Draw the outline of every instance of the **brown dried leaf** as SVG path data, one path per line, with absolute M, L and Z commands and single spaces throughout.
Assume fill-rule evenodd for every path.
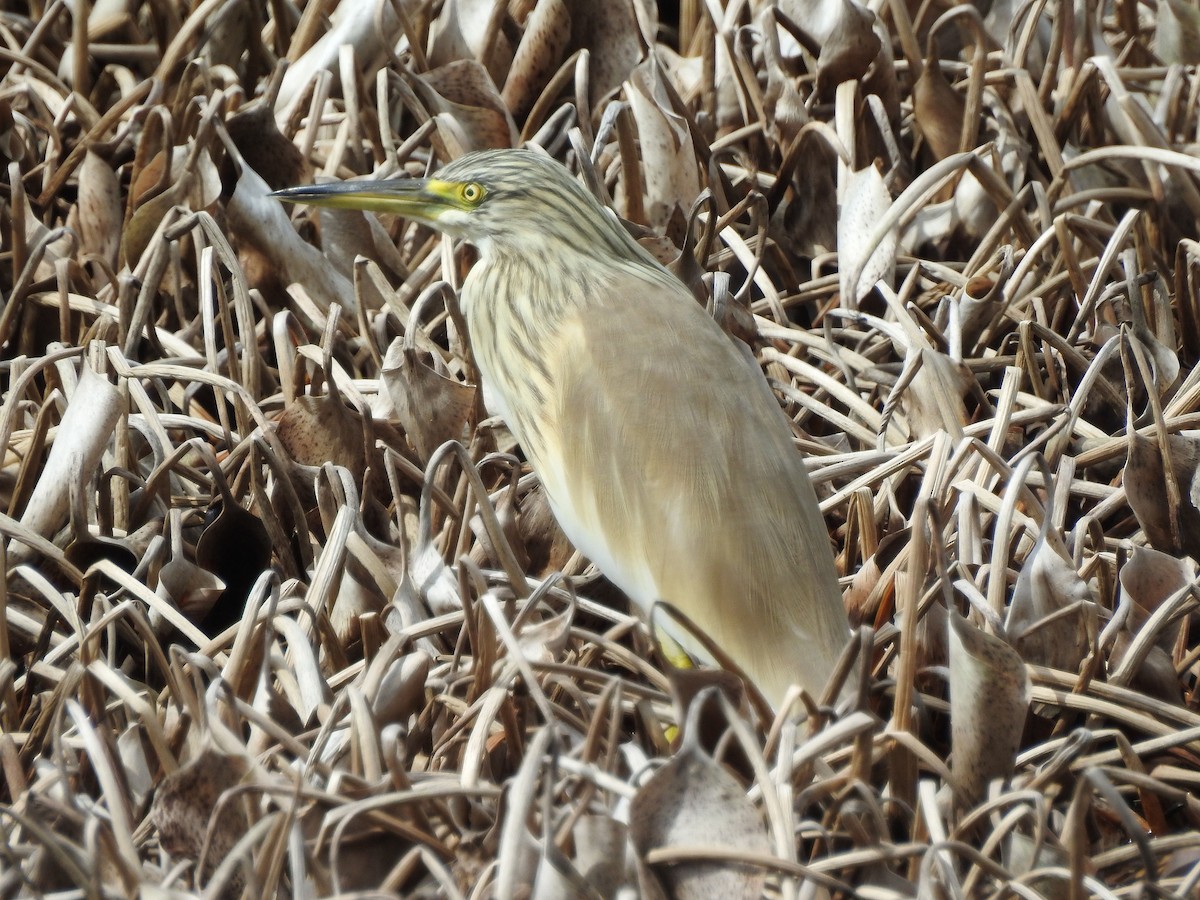
M 416 650 L 392 662 L 378 678 L 378 686 L 370 696 L 374 717 L 381 727 L 393 722 L 405 723 L 410 716 L 419 712 L 424 704 L 426 684 L 432 662 L 430 655 L 422 650 Z M 374 679 L 373 673 L 369 673 L 368 678 Z
M 286 108 L 322 70 L 332 72 L 336 83 L 340 83 L 339 53 L 342 46 L 347 44 L 354 48 L 354 55 L 363 84 L 370 83 L 378 69 L 388 60 L 387 49 L 394 45 L 403 28 L 391 4 L 387 2 L 362 2 L 358 3 L 338 3 L 331 17 L 331 28 L 290 65 L 282 80 L 276 103 L 276 111 Z
M 402 426 L 420 459 L 424 462 L 447 440 L 462 440 L 475 408 L 476 387 L 456 380 L 436 371 L 420 359 L 418 350 L 404 345 L 403 339 L 396 339 L 390 347 L 384 361 L 381 376 Z
M 543 0 L 534 7 L 525 22 L 525 30 L 505 80 L 502 95 L 504 104 L 518 121 L 525 117 L 565 57 L 571 34 L 571 17 L 563 0 Z
M 100 463 L 104 452 L 112 438 L 125 406 L 121 392 L 86 362 L 81 368 L 78 382 L 68 401 L 48 456 L 20 519 L 21 527 L 48 539 L 69 519 L 72 484 L 78 485 L 80 477 L 89 477 Z M 8 551 L 8 566 L 33 558 L 34 550 L 24 543 L 14 542 Z
M 121 257 L 127 267 L 135 268 L 145 252 L 164 217 L 176 202 L 175 192 L 166 191 L 139 205 L 120 234 Z
M 1135 429 L 1130 429 L 1128 436 L 1128 455 L 1123 478 L 1128 503 L 1151 546 L 1166 553 L 1178 554 L 1183 553 L 1200 559 L 1200 482 L 1197 478 L 1197 468 L 1200 463 L 1200 433 L 1194 432 L 1167 435 L 1167 450 L 1173 465 L 1179 501 L 1177 529 L 1173 527 L 1162 451 L 1156 438 L 1143 436 Z
M 697 729 L 689 729 L 678 754 L 641 787 L 630 804 L 630 838 L 638 853 L 642 877 L 661 885 L 667 896 L 681 900 L 720 897 L 761 897 L 766 882 L 763 869 L 726 862 L 687 861 L 672 865 L 647 865 L 646 854 L 659 849 L 694 847 L 719 848 L 735 856 L 739 850 L 765 855 L 770 849 L 761 814 L 747 798 L 745 791 L 729 772 L 699 747 Z
M 923 347 L 918 350 L 922 366 L 903 395 L 907 422 L 914 438 L 921 438 L 944 431 L 956 437 L 960 436 L 967 417 L 964 399 L 968 393 L 973 379 L 969 370 L 963 364 L 930 347 Z
M 159 582 L 156 593 L 173 604 L 192 622 L 200 622 L 205 619 L 225 588 L 225 583 L 212 572 L 197 565 L 186 557 L 182 531 L 182 514 L 180 510 L 171 510 L 170 525 L 172 558 L 159 572 Z
M 1192 560 L 1179 558 L 1150 548 L 1138 546 L 1119 573 L 1120 593 L 1118 616 L 1123 616 L 1120 631 L 1116 634 L 1109 659 L 1109 670 L 1115 680 L 1129 684 L 1151 695 L 1173 703 L 1180 702 L 1180 681 L 1173 662 L 1176 628 L 1162 628 L 1152 635 L 1142 635 L 1149 619 L 1163 604 L 1192 584 L 1196 576 L 1196 565 Z M 1147 638 L 1153 642 L 1140 651 L 1143 655 L 1140 662 L 1126 657 L 1138 637 L 1141 645 Z
M 226 586 L 220 597 L 212 607 L 204 623 L 209 633 L 214 633 L 240 620 L 250 591 L 260 574 L 271 565 L 272 542 L 261 519 L 241 507 L 227 495 L 220 502 L 220 510 L 208 523 L 197 541 L 196 554 L 197 564 L 216 575 Z
M 854 0 L 841 0 L 835 25 L 821 41 L 817 69 L 817 84 L 819 93 L 828 94 L 839 84 L 846 81 L 856 81 L 862 78 L 880 53 L 881 41 L 874 29 L 875 14 Z
M 223 192 L 220 174 L 208 151 L 202 150 L 193 155 L 190 146 L 176 146 L 160 153 L 139 173 L 131 190 L 134 201 L 134 211 L 121 236 L 121 253 L 126 264 L 132 268 L 137 264 L 163 219 L 174 205 L 185 205 L 193 211 L 214 209 Z M 155 193 L 164 184 L 165 190 Z M 192 168 L 185 168 L 190 161 Z
M 344 302 L 353 295 L 353 288 L 350 282 L 336 271 L 316 248 L 301 239 L 292 226 L 281 202 L 269 196 L 270 189 L 254 169 L 245 166 L 226 208 L 230 230 L 238 240 L 248 242 L 268 260 L 284 284 L 299 283 L 322 311 L 328 310 L 332 304 Z
M 674 109 L 664 81 L 663 71 L 654 59 L 649 59 L 634 69 L 626 88 L 640 139 L 643 183 L 647 224 L 675 239 L 682 236 L 689 213 L 702 187 L 695 149 L 686 119 Z
M 484 67 L 474 60 L 457 60 L 437 69 L 409 77 L 413 88 L 437 122 L 442 137 L 454 156 L 477 150 L 514 147 L 517 141 L 518 133 L 512 116 Z
M 534 623 L 524 623 L 517 632 L 518 644 L 523 655 L 533 663 L 543 665 L 561 661 L 574 619 L 575 605 L 573 599 L 565 609 Z
M 254 48 L 262 28 L 263 6 L 252 0 L 231 0 L 222 5 L 218 13 L 207 27 L 203 42 L 202 54 L 211 67 L 225 66 L 235 70 L 245 54 Z
M 519 533 L 519 542 L 513 544 L 514 548 L 521 545 L 528 553 L 531 574 L 541 579 L 552 572 L 562 571 L 574 553 L 574 549 L 554 516 L 543 487 L 539 484 L 522 497 L 520 514 L 518 519 Z
M 489 36 L 489 27 L 498 7 L 497 0 L 445 0 L 441 14 L 433 21 L 431 45 L 428 58 L 430 66 L 436 68 L 461 60 L 486 60 L 489 74 L 498 82 L 503 79 L 514 63 L 514 50 L 504 28 L 495 29 L 491 34 L 492 44 L 485 46 Z
M 1126 625 L 1130 632 L 1136 634 L 1163 602 L 1193 582 L 1196 576 L 1196 566 L 1194 562 L 1169 555 L 1147 547 L 1135 546 L 1132 555 L 1119 572 L 1120 600 L 1130 604 L 1130 615 Z M 1168 652 L 1172 649 L 1173 640 L 1170 634 L 1163 633 L 1157 636 L 1158 645 Z
M 951 609 L 949 616 L 949 651 L 952 760 L 951 772 L 956 792 L 964 805 L 970 806 L 983 797 L 991 779 L 1009 779 L 1021 738 L 1029 703 L 1030 684 L 1025 665 L 1016 651 L 1001 639 L 985 633 Z
M 600 3 L 589 0 L 564 0 L 571 22 L 571 39 L 569 52 L 587 48 L 590 54 L 589 81 L 589 99 L 594 106 L 622 84 L 645 55 L 637 16 L 631 0 L 610 0 Z
M 264 103 L 257 103 L 239 111 L 225 122 L 225 126 L 244 163 L 252 168 L 273 191 L 308 182 L 312 179 L 311 167 L 295 144 L 281 133 L 272 112 Z
M 926 61 L 925 67 L 913 88 L 914 124 L 921 134 L 935 161 L 944 159 L 958 152 L 965 112 L 965 99 L 952 88 L 943 75 L 937 57 Z
M 504 535 L 516 558 L 524 570 L 529 570 L 529 557 L 523 542 L 514 487 L 510 485 L 499 492 L 493 504 Z M 477 514 L 472 516 L 469 525 L 477 540 L 475 557 L 477 561 L 496 560 L 498 556 L 481 516 Z
M 1069 855 L 1049 834 L 1039 842 L 1019 831 L 1010 832 L 1004 846 L 1003 862 L 1006 868 L 1015 875 L 1022 876 L 1036 869 L 1061 869 L 1069 865 Z M 1066 900 L 1070 895 L 1070 884 L 1065 880 L 1051 875 L 1029 879 L 1028 886 L 1047 900 Z
M 238 785 L 246 776 L 248 769 L 244 759 L 208 749 L 180 769 L 164 778 L 157 789 L 149 816 L 158 830 L 160 845 L 173 857 L 198 862 L 211 826 L 211 834 L 201 879 L 206 881 L 216 866 L 223 861 L 248 828 L 249 822 L 241 803 L 236 800 L 217 804 L 223 794 Z
M 304 395 L 296 398 L 282 413 L 277 424 L 277 434 L 280 441 L 297 463 L 306 466 L 318 467 L 328 461 L 347 468 L 356 480 L 360 478 L 366 464 L 362 423 L 360 417 L 337 398 L 329 394 L 319 396 Z
M 844 301 L 857 306 L 874 288 L 875 284 L 881 280 L 892 288 L 898 240 L 898 228 L 891 229 L 883 239 L 873 246 L 870 242 L 876 226 L 891 206 L 892 198 L 877 168 L 872 164 L 856 171 L 848 172 L 841 199 L 841 207 L 837 222 L 840 286 Z M 852 273 L 859 273 L 857 286 L 849 283 Z
M 89 148 L 79 172 L 79 198 L 77 206 L 82 253 L 99 256 L 115 269 L 117 265 L 123 214 L 118 178 L 110 162 Z
M 786 147 L 794 140 L 801 127 L 811 121 L 802 96 L 796 86 L 796 79 L 784 67 L 779 39 L 779 30 L 772 17 L 765 10 L 759 20 L 763 36 L 764 67 L 766 71 L 767 83 L 763 98 L 763 106 L 769 134 L 782 146 Z
M 1048 521 L 1042 534 L 1026 558 L 1014 589 L 1004 628 L 1014 647 L 1026 662 L 1076 672 L 1088 649 L 1087 615 L 1093 606 L 1091 591 L 1069 560 L 1063 556 L 1058 542 L 1049 542 L 1045 529 L 1050 527 Z

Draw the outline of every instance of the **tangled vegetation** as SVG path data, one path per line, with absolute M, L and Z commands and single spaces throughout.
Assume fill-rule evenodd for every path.
M 124 896 L 158 888 L 213 896 L 598 897 L 1194 897 L 1200 888 L 1197 572 L 1200 534 L 1200 12 L 1190 0 L 861 5 L 853 0 L 440 0 L 363 2 L 0 2 L 0 361 L 4 374 L 0 483 L 0 896 Z M 566 543 L 518 449 L 479 391 L 455 295 L 472 253 L 409 221 L 284 208 L 269 191 L 329 177 L 421 175 L 470 149 L 529 143 L 560 159 L 752 349 L 789 415 L 820 495 L 856 635 L 839 676 L 861 671 L 859 696 L 838 711 L 807 696 L 775 720 L 720 673 L 672 670 L 622 598 Z

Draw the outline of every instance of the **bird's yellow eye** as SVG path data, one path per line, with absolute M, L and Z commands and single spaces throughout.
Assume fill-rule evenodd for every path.
M 481 201 L 485 194 L 485 190 L 482 185 L 475 183 L 467 183 L 460 188 L 460 196 L 463 201 L 470 204 L 475 204 Z

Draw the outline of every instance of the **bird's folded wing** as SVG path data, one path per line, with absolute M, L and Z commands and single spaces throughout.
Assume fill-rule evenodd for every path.
M 761 373 L 682 288 L 672 296 L 659 282 L 630 275 L 615 283 L 606 301 L 582 309 L 552 367 L 558 380 L 556 410 L 558 445 L 545 448 L 545 460 L 534 459 L 563 528 L 576 545 L 637 602 L 645 606 L 661 597 L 688 613 L 772 695 L 794 681 L 818 692 L 848 634 L 827 535 L 812 488 L 786 422 Z

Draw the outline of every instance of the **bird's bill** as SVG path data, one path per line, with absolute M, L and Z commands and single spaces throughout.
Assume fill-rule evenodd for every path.
M 461 201 L 462 184 L 436 179 L 396 179 L 378 181 L 358 180 L 292 187 L 273 192 L 271 196 L 286 202 L 338 209 L 364 210 L 389 213 L 430 222 L 435 222 L 444 211 L 470 208 Z

